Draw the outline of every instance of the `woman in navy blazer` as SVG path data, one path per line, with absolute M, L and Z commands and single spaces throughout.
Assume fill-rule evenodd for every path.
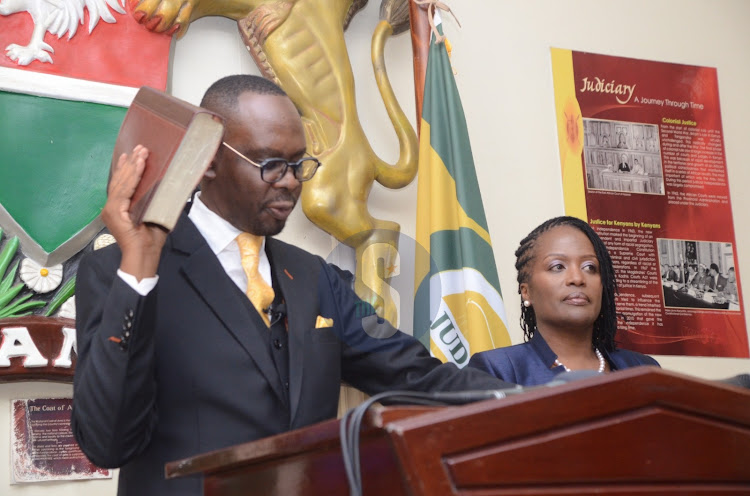
M 516 252 L 519 289 L 522 298 L 521 309 L 521 324 L 526 343 L 473 354 L 468 366 L 481 369 L 506 381 L 526 386 L 539 385 L 550 381 L 562 371 L 589 369 L 603 373 L 640 365 L 660 366 L 657 361 L 647 355 L 617 348 L 615 342 L 617 321 L 615 303 L 617 288 L 613 265 L 605 245 L 588 223 L 576 218 L 564 216 L 550 219 L 536 228 L 522 241 Z

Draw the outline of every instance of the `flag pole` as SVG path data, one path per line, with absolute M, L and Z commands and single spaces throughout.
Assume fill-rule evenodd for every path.
M 416 4 L 413 0 L 409 0 L 410 4 L 410 24 L 413 58 L 413 67 L 414 71 L 417 132 L 419 136 L 422 112 L 425 78 L 431 32 L 428 17 L 428 10 L 426 5 L 422 6 Z

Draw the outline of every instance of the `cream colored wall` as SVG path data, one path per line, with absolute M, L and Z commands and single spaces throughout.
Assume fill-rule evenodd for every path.
M 564 214 L 557 147 L 549 48 L 554 47 L 717 68 L 740 274 L 743 284 L 750 273 L 750 232 L 747 228 L 750 196 L 744 193 L 750 182 L 744 147 L 750 104 L 747 88 L 750 77 L 750 32 L 745 28 L 750 16 L 750 3 L 745 0 L 632 0 L 626 3 L 598 0 L 553 0 L 518 2 L 507 0 L 448 0 L 463 27 L 459 28 L 450 16 L 445 18 L 445 30 L 453 44 L 453 63 L 467 118 L 478 177 L 486 211 L 514 344 L 521 341 L 513 253 L 519 240 L 533 227 L 549 217 Z M 223 75 L 257 71 L 241 43 L 234 22 L 211 17 L 194 23 L 185 37 L 174 44 L 171 91 L 176 95 L 197 104 L 206 86 Z M 361 121 L 376 150 L 385 160 L 396 161 L 396 140 L 374 84 L 370 62 L 370 35 L 377 21 L 379 2 L 371 0 L 366 9 L 355 17 L 346 36 L 355 73 Z M 98 496 L 115 493 L 114 480 L 9 486 L 9 461 L 10 399 L 71 395 L 71 386 L 41 383 L 0 384 L 0 439 L 0 495 Z M 416 182 L 403 190 L 391 191 L 374 185 L 369 207 L 375 216 L 399 220 L 405 234 L 414 236 Z M 390 41 L 386 57 L 389 74 L 407 115 L 414 116 L 411 50 L 407 33 Z M 750 371 L 750 361 L 738 359 L 696 358 L 657 356 L 664 367 L 702 377 L 719 378 Z M 281 237 L 326 257 L 335 245 L 330 237 L 311 224 L 298 209 Z M 750 287 L 745 283 L 745 307 Z
M 747 226 L 750 198 L 744 193 L 750 180 L 744 147 L 750 104 L 747 87 L 750 70 L 746 55 L 750 44 L 750 34 L 744 26 L 750 17 L 750 1 L 634 1 L 625 3 L 609 1 L 534 1 L 524 2 L 467 0 L 453 6 L 464 29 L 448 26 L 453 44 L 453 63 L 458 72 L 457 79 L 467 117 L 478 174 L 510 322 L 514 331 L 513 342 L 520 342 L 522 337 L 516 323 L 520 314 L 516 291 L 513 253 L 519 240 L 533 227 L 547 218 L 564 213 L 554 116 L 549 47 L 555 47 L 628 57 L 712 67 L 717 67 L 727 162 L 740 273 L 746 280 L 750 264 L 750 232 L 742 227 Z M 663 367 L 708 378 L 717 378 L 750 371 L 749 360 L 656 356 Z M 494 56 L 478 57 L 494 45 Z M 749 301 L 745 290 L 744 309 Z

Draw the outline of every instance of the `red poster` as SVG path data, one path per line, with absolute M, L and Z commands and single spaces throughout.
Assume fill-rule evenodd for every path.
M 748 357 L 748 341 L 743 308 L 725 156 L 716 69 L 553 49 L 552 54 L 566 212 L 587 220 L 607 244 L 615 265 L 620 293 L 617 302 L 618 313 L 622 314 L 617 339 L 622 347 L 652 354 L 733 357 Z

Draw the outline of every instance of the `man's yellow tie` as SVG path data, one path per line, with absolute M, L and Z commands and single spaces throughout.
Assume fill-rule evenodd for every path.
M 273 301 L 274 297 L 274 290 L 261 276 L 258 269 L 259 265 L 259 252 L 264 238 L 248 233 L 242 233 L 236 238 L 242 258 L 241 263 L 248 279 L 246 294 L 263 319 L 267 326 L 270 326 L 269 317 L 265 311 Z

